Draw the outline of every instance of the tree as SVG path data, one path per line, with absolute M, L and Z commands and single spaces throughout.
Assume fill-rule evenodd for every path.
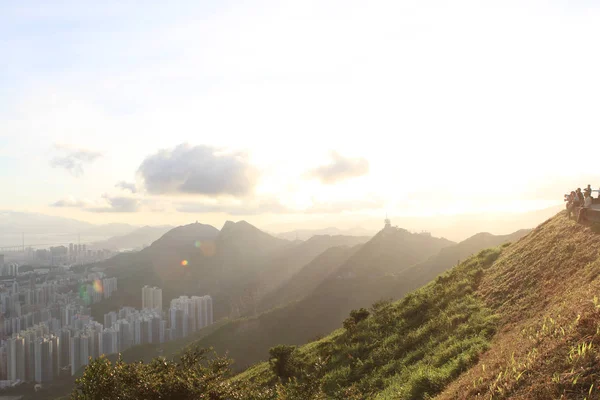
M 272 399 L 275 395 L 273 389 L 258 389 L 251 387 L 246 383 L 231 383 L 228 379 L 231 372 L 230 367 L 232 360 L 214 355 L 209 358 L 209 349 L 194 349 L 185 352 L 178 362 L 159 357 L 146 364 L 141 362 L 128 364 L 123 362 L 121 357 L 113 364 L 104 356 L 93 361 L 85 370 L 83 376 L 76 381 L 76 386 L 71 395 L 72 400 L 112 400 L 123 399 L 140 400 L 177 399 L 188 400 Z
M 293 376 L 296 371 L 294 357 L 294 353 L 296 349 L 296 346 L 284 345 L 279 345 L 269 349 L 269 363 L 274 374 L 282 379 L 287 380 Z
M 343 327 L 348 331 L 353 331 L 358 323 L 365 319 L 369 317 L 370 313 L 367 309 L 363 308 L 357 310 L 352 310 L 349 317 L 343 321 Z

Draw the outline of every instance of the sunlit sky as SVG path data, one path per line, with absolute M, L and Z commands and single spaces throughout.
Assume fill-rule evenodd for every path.
M 261 224 L 312 220 L 325 225 L 346 215 L 423 215 L 488 211 L 524 211 L 561 203 L 564 191 L 589 183 L 600 186 L 595 150 L 600 142 L 600 4 L 590 1 L 354 1 L 350 0 L 254 1 L 55 1 L 5 0 L 0 7 L 0 209 L 37 212 L 95 222 L 175 224 L 197 220 L 218 225 L 226 219 L 244 219 Z

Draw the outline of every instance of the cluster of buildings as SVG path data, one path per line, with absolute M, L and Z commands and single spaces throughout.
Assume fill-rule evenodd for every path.
M 105 314 L 103 324 L 91 318 L 91 305 L 112 297 L 118 288 L 116 277 L 108 277 L 100 270 L 77 272 L 59 267 L 23 272 L 8 267 L 3 261 L 0 265 L 0 388 L 24 382 L 49 382 L 62 375 L 73 375 L 98 356 L 122 352 L 134 346 L 151 343 L 162 343 L 184 337 L 204 327 L 213 323 L 212 297 L 208 296 L 181 297 L 171 300 L 169 309 L 163 310 L 162 288 L 145 286 L 142 290 L 142 310 L 126 307 Z M 2 273 L 8 269 L 10 274 Z
M 110 258 L 116 253 L 107 249 L 88 249 L 86 244 L 77 244 L 71 243 L 67 246 L 62 245 L 45 248 L 39 248 L 20 246 L 5 248 L 5 255 L 0 254 L 0 266 L 4 265 L 7 266 L 16 265 L 15 261 L 38 267 L 43 266 L 58 266 L 81 265 L 101 261 Z M 14 263 L 11 264 L 5 264 L 5 256 Z M 6 276 L 2 269 L 0 271 L 0 276 Z
M 89 306 L 94 303 L 111 297 L 117 289 L 117 278 L 107 278 L 102 272 L 78 273 L 58 269 L 53 272 L 45 274 L 23 273 L 9 279 L 0 280 L 0 388 L 26 381 L 48 382 L 63 374 L 72 373 L 72 365 L 78 366 L 87 364 L 89 356 L 100 356 L 102 349 L 98 333 L 103 331 L 102 325 L 92 320 Z
M 38 264 L 47 265 L 67 265 L 91 263 L 106 259 L 114 254 L 108 249 L 96 250 L 88 249 L 86 244 L 78 244 L 70 243 L 69 246 L 57 246 L 44 249 L 25 248 L 25 258 Z
M 103 324 L 91 318 L 90 305 L 101 300 L 110 298 L 117 289 L 117 278 L 107 278 L 102 272 L 80 273 L 65 272 L 51 277 L 43 276 L 44 281 L 40 283 L 40 276 L 20 274 L 19 279 L 6 280 L 0 283 L 0 388 L 23 382 L 49 382 L 62 375 L 73 375 L 101 355 L 123 352 L 133 346 L 152 343 L 158 344 L 184 337 L 204 327 L 213 323 L 212 297 L 206 296 L 180 297 L 171 301 L 170 306 L 165 312 L 162 308 L 162 289 L 154 287 L 143 287 L 142 292 L 143 309 L 139 310 L 131 307 L 125 307 L 105 314 Z

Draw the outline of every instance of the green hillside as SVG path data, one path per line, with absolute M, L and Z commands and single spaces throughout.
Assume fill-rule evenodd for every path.
M 353 313 L 344 323 L 344 328 L 320 340 L 295 349 L 291 353 L 289 360 L 289 374 L 299 379 L 287 391 L 300 399 L 303 390 L 312 385 L 315 378 L 321 382 L 313 395 L 321 394 L 328 398 L 423 398 L 436 394 L 477 360 L 481 352 L 488 348 L 489 342 L 497 327 L 497 317 L 474 293 L 478 288 L 484 273 L 501 253 L 501 249 L 491 249 L 483 251 L 424 287 L 410 294 L 397 303 L 377 302 L 368 311 L 362 308 L 362 313 Z M 240 380 L 248 379 L 259 385 L 270 385 L 279 378 L 267 362 L 251 368 L 236 378 Z
M 577 224 L 561 213 L 536 228 L 515 243 L 480 251 L 397 302 L 379 301 L 369 307 L 353 309 L 331 334 L 299 346 L 282 341 L 264 351 L 262 358 L 268 361 L 257 364 L 229 379 L 226 371 L 217 377 L 228 392 L 211 391 L 214 399 L 244 398 L 253 399 L 474 399 L 600 399 L 598 379 L 600 371 L 600 237 L 597 227 Z M 217 348 L 237 337 L 230 354 L 233 358 L 244 349 L 253 356 L 266 344 L 265 333 L 270 330 L 282 338 L 311 325 L 304 320 L 297 325 L 291 325 L 293 312 L 304 300 L 253 318 L 226 323 L 187 349 L 214 344 Z M 431 258 L 405 270 L 423 267 L 431 262 Z M 207 378 L 203 371 L 198 379 Z M 172 387 L 165 383 L 161 390 Z M 175 360 L 172 368 L 180 368 Z M 360 252 L 356 252 L 344 265 Z

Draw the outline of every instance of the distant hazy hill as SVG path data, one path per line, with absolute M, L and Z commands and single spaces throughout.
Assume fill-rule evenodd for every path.
M 362 245 L 358 244 L 351 247 L 347 245 L 342 245 L 330 248 L 324 251 L 301 269 L 287 281 L 278 288 L 263 298 L 260 303 L 259 310 L 267 310 L 274 307 L 284 305 L 292 301 L 301 299 L 309 294 L 333 272 L 348 260 Z
M 318 334 L 324 334 L 339 326 L 350 310 L 361 304 L 367 305 L 381 298 L 381 292 L 389 290 L 398 280 L 393 274 L 425 260 L 445 247 L 453 245 L 450 241 L 421 234 L 412 234 L 403 230 L 391 229 L 380 232 L 366 243 L 353 249 L 330 249 L 300 270 L 289 283 L 282 287 L 280 291 L 288 291 L 292 296 L 305 288 L 312 291 L 305 293 L 305 297 L 299 301 L 263 314 L 256 318 L 233 321 L 201 341 L 199 345 L 214 346 L 220 351 L 229 351 L 233 358 L 239 361 L 240 367 L 255 362 L 266 356 L 269 347 L 279 343 L 302 343 Z M 299 289 L 294 289 L 294 278 L 298 278 Z M 276 298 L 288 300 L 284 295 L 275 294 Z
M 124 305 L 141 306 L 141 287 L 147 284 L 163 288 L 163 306 L 167 307 L 170 300 L 181 295 L 211 294 L 214 298 L 215 310 L 215 318 L 229 316 L 234 307 L 236 315 L 240 313 L 240 302 L 247 294 L 246 289 L 250 282 L 255 282 L 260 271 L 272 254 L 289 245 L 287 241 L 270 236 L 244 221 L 235 223 L 228 220 L 221 231 L 211 226 L 197 223 L 174 228 L 140 252 L 120 255 L 104 263 L 109 269 L 109 273 L 119 277 L 119 287 L 125 289 L 105 303 L 94 307 L 94 315 L 98 317 L 107 310 Z
M 98 249 L 123 250 L 130 250 L 139 249 L 148 244 L 148 246 L 158 239 L 172 228 L 171 226 L 146 226 L 137 229 L 124 235 L 112 237 L 103 241 L 93 243 L 89 248 Z
M 527 231 L 519 231 L 512 235 L 498 236 L 487 234 L 479 234 L 458 244 L 421 234 L 412 234 L 402 230 L 385 231 L 380 232 L 366 244 L 352 248 L 333 248 L 328 250 L 299 271 L 290 282 L 280 288 L 279 299 L 288 299 L 284 293 L 290 293 L 290 299 L 306 288 L 307 292 L 304 298 L 298 301 L 262 314 L 255 318 L 232 321 L 197 343 L 202 346 L 214 346 L 220 352 L 228 351 L 240 368 L 266 358 L 269 348 L 277 344 L 301 344 L 318 335 L 325 334 L 339 327 L 351 309 L 369 306 L 377 300 L 389 298 L 398 299 L 455 265 L 458 259 L 464 259 L 471 254 L 488 247 L 515 240 L 524 235 Z
M 110 223 L 112 224 L 98 225 L 93 225 L 89 228 L 81 231 L 81 235 L 98 236 L 119 236 L 128 234 L 139 228 L 129 224 L 117 223 Z
M 76 243 L 80 241 L 84 244 L 106 239 L 112 236 L 120 236 L 131 232 L 138 227 L 126 224 L 115 224 L 97 225 L 77 220 L 34 213 L 7 211 L 0 211 L 0 246 L 22 245 L 22 233 L 25 239 L 25 245 L 31 245 L 38 246 L 43 244 L 52 245 L 67 244 L 71 242 Z
M 58 233 L 77 232 L 87 230 L 93 228 L 93 224 L 66 218 L 50 216 L 41 214 L 9 211 L 0 211 L 0 233 L 7 233 L 14 232 L 34 233 L 38 234 L 49 233 L 54 234 Z
M 281 299 L 273 292 L 282 285 L 288 288 L 294 284 L 289 279 L 294 279 L 294 275 L 306 265 L 328 249 L 339 246 L 353 246 L 367 242 L 370 237 L 346 236 L 338 235 L 334 236 L 326 235 L 320 235 L 312 237 L 306 241 L 293 242 L 287 247 L 275 255 L 265 266 L 259 276 L 259 284 L 261 296 L 261 304 L 258 308 L 261 310 L 265 310 L 281 304 Z
M 327 227 L 329 228 L 317 229 L 301 229 L 277 234 L 276 236 L 288 240 L 307 240 L 314 236 L 325 235 L 329 235 L 333 236 L 337 235 L 350 236 L 356 236 L 371 237 L 377 232 L 359 227 L 344 230 L 333 227 Z
M 411 279 L 413 286 L 418 287 L 426 283 L 434 276 L 444 272 L 459 262 L 483 249 L 498 246 L 502 244 L 517 241 L 529 233 L 532 229 L 523 229 L 508 235 L 493 235 L 489 233 L 479 233 L 453 246 L 442 249 L 439 253 L 427 260 L 414 266 L 407 272 L 411 274 Z

